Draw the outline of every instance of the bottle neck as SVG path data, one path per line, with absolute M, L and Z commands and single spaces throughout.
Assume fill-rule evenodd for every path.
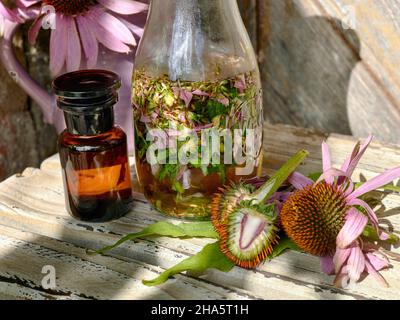
M 114 117 L 113 106 L 91 114 L 76 113 L 72 113 L 65 111 L 64 112 L 65 119 L 67 130 L 70 134 L 77 135 L 98 135 L 106 132 L 110 130 L 114 127 Z
M 167 74 L 173 80 L 183 79 L 188 81 L 215 80 L 235 75 L 244 69 L 254 69 L 255 61 L 254 53 L 240 14 L 236 0 L 152 0 L 144 34 L 138 49 L 135 62 L 137 68 L 144 68 L 152 74 Z M 214 76 L 218 68 L 221 68 L 220 76 Z

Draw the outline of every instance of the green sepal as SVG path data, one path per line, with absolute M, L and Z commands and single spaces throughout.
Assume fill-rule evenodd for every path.
M 301 150 L 282 165 L 282 167 L 273 174 L 266 183 L 253 193 L 252 193 L 251 197 L 258 203 L 262 203 L 269 199 L 280 187 L 285 181 L 297 168 L 305 159 L 309 154 L 309 152 L 305 150 Z

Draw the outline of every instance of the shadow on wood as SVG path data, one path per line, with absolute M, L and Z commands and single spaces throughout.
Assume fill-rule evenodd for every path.
M 313 128 L 326 132 L 335 132 L 345 134 L 351 134 L 347 108 L 347 98 L 349 85 L 353 69 L 360 60 L 360 41 L 356 32 L 348 28 L 338 19 L 321 17 L 304 17 L 293 1 L 286 1 L 284 7 L 273 0 L 268 8 L 270 16 L 274 16 L 268 27 L 263 26 L 258 39 L 260 66 L 263 78 L 265 118 L 274 123 L 287 123 L 309 128 Z M 269 41 L 265 46 L 264 37 Z

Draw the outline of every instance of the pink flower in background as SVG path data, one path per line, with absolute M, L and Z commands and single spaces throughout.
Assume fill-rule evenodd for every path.
M 398 238 L 381 231 L 378 223 L 378 219 L 373 209 L 359 197 L 369 192 L 385 186 L 400 176 L 400 167 L 389 170 L 355 188 L 351 177 L 358 163 L 372 140 L 372 135 L 362 145 L 358 144 L 342 166 L 340 170 L 332 168 L 330 154 L 328 146 L 324 141 L 322 145 L 323 173 L 316 183 L 299 173 L 295 173 L 289 178 L 289 182 L 299 191 L 295 192 L 291 202 L 289 197 L 287 210 L 283 210 L 282 216 L 286 212 L 288 216 L 299 208 L 303 208 L 297 213 L 299 217 L 306 210 L 310 211 L 307 206 L 309 199 L 317 197 L 319 202 L 313 202 L 310 218 L 316 220 L 311 223 L 320 223 L 322 233 L 312 235 L 308 230 L 311 222 L 307 220 L 299 233 L 297 224 L 294 228 L 288 224 L 284 227 L 290 237 L 299 239 L 303 246 L 316 249 L 319 242 L 336 249 L 333 255 L 329 254 L 321 257 L 321 267 L 326 274 L 336 274 L 335 284 L 344 287 L 359 280 L 363 272 L 367 272 L 384 285 L 388 284 L 378 271 L 389 266 L 388 259 L 371 247 L 369 242 L 363 241 L 362 235 L 368 223 L 372 224 L 380 240 L 386 240 L 393 237 Z M 336 243 L 330 243 L 332 239 L 324 234 L 331 234 L 333 225 L 342 226 L 336 235 Z M 318 241 L 311 240 L 307 245 L 303 242 L 317 237 Z
M 29 43 L 35 43 L 40 29 L 48 22 L 51 29 L 50 46 L 50 69 L 53 75 L 59 74 L 64 67 L 69 71 L 79 70 L 83 61 L 89 69 L 96 66 L 99 52 L 99 43 L 114 52 L 123 53 L 129 53 L 132 46 L 137 46 L 135 36 L 142 37 L 143 29 L 126 20 L 125 16 L 137 14 L 146 10 L 148 5 L 139 1 L 129 0 L 45 0 L 19 0 L 17 4 L 21 12 L 36 12 L 35 20 L 29 30 Z

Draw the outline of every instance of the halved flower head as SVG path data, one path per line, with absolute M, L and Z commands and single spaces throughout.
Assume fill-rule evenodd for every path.
M 292 173 L 308 154 L 306 151 L 301 151 L 289 160 L 265 183 L 257 190 L 252 186 L 245 184 L 233 185 L 222 189 L 215 196 L 212 203 L 212 221 L 214 226 L 220 237 L 220 249 L 227 257 L 237 265 L 244 268 L 254 268 L 267 258 L 271 254 L 273 247 L 279 239 L 277 235 L 279 221 L 275 202 L 279 196 L 276 192 L 281 185 L 287 178 Z
M 89 69 L 95 67 L 97 62 L 99 51 L 99 43 L 110 50 L 120 53 L 129 53 L 136 42 L 135 36 L 142 37 L 143 29 L 129 22 L 125 17 L 139 13 L 147 10 L 148 5 L 138 1 L 130 0 L 71 0 L 67 1 L 61 0 L 19 0 L 19 6 L 27 12 L 36 12 L 36 17 L 29 31 L 29 42 L 35 43 L 39 32 L 42 27 L 51 28 L 50 49 L 50 69 L 53 75 L 59 74 L 64 67 L 69 71 L 75 71 L 81 67 L 83 61 Z
M 380 282 L 385 283 L 377 271 L 388 265 L 387 260 L 376 256 L 372 257 L 371 251 L 365 251 L 361 236 L 369 222 L 382 240 L 388 240 L 388 234 L 380 230 L 377 216 L 371 207 L 359 197 L 365 194 L 386 185 L 395 179 L 400 177 L 400 167 L 389 170 L 356 188 L 351 178 L 358 163 L 372 140 L 372 135 L 362 144 L 358 143 L 349 157 L 345 161 L 340 170 L 332 168 L 329 149 L 326 142 L 322 143 L 323 171 L 321 176 L 315 183 L 308 178 L 298 173 L 294 173 L 289 179 L 293 186 L 298 190 L 291 195 L 282 207 L 281 216 L 282 225 L 288 236 L 304 251 L 321 257 L 321 263 L 323 270 L 327 273 L 336 273 L 341 280 L 341 284 L 358 281 L 361 275 L 365 271 L 375 276 Z

